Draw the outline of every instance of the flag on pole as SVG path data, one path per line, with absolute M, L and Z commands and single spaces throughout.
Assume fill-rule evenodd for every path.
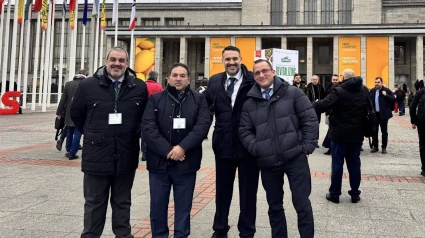
M 40 12 L 42 8 L 42 4 L 43 0 L 35 0 L 35 3 L 33 9 L 35 12 Z
M 2 11 L 2 8 L 4 0 L 0 0 L 0 15 Z M 6 3 L 5 4 L 6 6 Z
M 100 27 L 103 29 L 106 28 L 107 24 L 106 17 L 106 0 L 104 0 L 102 1 L 101 10 L 101 23 Z
M 27 20 L 31 17 L 32 13 L 31 15 L 32 9 L 31 11 L 32 0 L 27 0 L 25 6 L 25 15 L 24 20 Z
M 136 0 L 133 0 L 132 9 L 130 20 L 129 30 L 130 28 L 130 30 L 134 30 L 135 25 L 136 21 Z
M 63 11 L 62 12 L 63 16 L 66 15 L 67 9 L 67 5 L 66 7 L 67 1 L 68 0 L 63 0 L 63 4 L 62 7 L 63 5 L 62 9 Z
M 18 18 L 17 20 L 18 24 L 22 24 L 23 20 L 24 6 L 24 0 L 19 0 L 18 3 Z
M 88 0 L 84 0 L 84 4 L 83 15 L 82 24 L 85 26 L 87 22 L 88 5 Z
M 69 7 L 70 16 L 69 20 L 70 24 L 70 29 L 73 30 L 75 25 L 75 12 L 76 4 L 76 0 L 70 0 Z
M 117 10 L 118 4 L 118 0 L 113 0 L 113 11 L 112 22 L 113 26 L 116 22 L 118 13 Z
M 93 18 L 97 18 L 98 17 L 99 9 L 98 10 L 99 6 L 99 0 L 94 0 L 93 3 L 92 16 Z
M 47 30 L 48 22 L 48 0 L 43 0 L 42 5 L 41 12 L 40 10 L 41 18 L 41 28 L 46 31 Z

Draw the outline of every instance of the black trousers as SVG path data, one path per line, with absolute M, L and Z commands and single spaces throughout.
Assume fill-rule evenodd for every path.
M 102 176 L 85 173 L 83 182 L 85 203 L 84 208 L 84 229 L 81 235 L 81 238 L 97 238 L 101 237 L 104 228 L 108 203 L 109 194 L 111 194 L 110 200 L 112 211 L 112 228 L 113 232 L 117 238 L 134 238 L 131 234 L 130 216 L 131 196 L 131 191 L 135 175 L 135 171 L 129 174 L 113 176 Z
M 268 214 L 273 238 L 284 238 L 288 237 L 286 219 L 283 206 L 283 200 L 284 192 L 283 188 L 284 182 L 284 175 L 286 173 L 292 194 L 292 202 L 298 216 L 298 228 L 301 238 L 310 238 L 314 237 L 314 223 L 312 207 L 309 198 L 311 191 L 311 179 L 309 166 L 306 155 L 302 154 L 301 155 L 285 163 L 279 167 L 261 169 L 261 175 L 263 186 L 266 192 L 267 201 L 269 206 Z
M 377 124 L 376 124 L 378 129 L 375 134 L 375 135 L 372 136 L 372 146 L 378 148 L 379 144 L 378 136 L 379 132 L 379 127 L 380 127 L 382 135 L 382 148 L 386 148 L 388 143 L 388 119 L 384 120 L 381 120 L 381 117 L 379 112 L 376 113 L 377 119 Z
M 421 166 L 422 171 L 425 171 L 425 125 L 416 125 L 417 127 L 419 139 L 419 148 L 421 163 L 422 168 Z
M 171 187 L 173 187 L 174 206 L 175 210 L 174 223 L 174 238 L 187 238 L 190 234 L 190 214 L 196 180 L 196 172 L 186 173 L 178 173 L 176 166 L 171 166 L 167 168 L 165 173 L 159 173 L 149 172 L 150 200 L 150 216 L 152 235 L 153 238 L 169 238 L 168 217 L 168 207 Z
M 240 211 L 238 223 L 238 228 L 240 237 L 249 238 L 254 237 L 255 232 L 256 208 L 257 195 L 259 175 L 259 170 L 255 159 L 249 158 L 238 160 L 234 160 L 216 157 L 216 211 L 214 219 L 213 229 L 218 237 L 227 237 L 227 233 L 230 228 L 228 224 L 228 218 L 233 192 L 234 182 L 237 169 L 238 171 L 240 206 Z

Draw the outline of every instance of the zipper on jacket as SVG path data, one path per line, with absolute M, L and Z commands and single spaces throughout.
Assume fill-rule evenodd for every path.
M 93 114 L 98 103 L 98 101 L 96 101 L 93 105 L 93 107 L 91 111 L 90 116 L 88 120 L 88 125 L 92 124 L 91 123 L 91 120 L 93 116 Z
M 268 119 L 270 119 L 273 127 L 272 129 L 274 133 L 273 132 L 274 137 L 272 139 L 272 144 L 275 154 L 276 155 L 278 160 L 278 164 L 281 165 L 282 163 L 282 162 L 279 157 L 279 152 L 276 146 L 278 139 L 278 138 L 275 121 L 274 118 L 274 113 L 270 109 L 269 107 L 268 114 Z M 271 107 L 271 102 L 272 102 L 271 100 L 267 102 L 268 106 Z

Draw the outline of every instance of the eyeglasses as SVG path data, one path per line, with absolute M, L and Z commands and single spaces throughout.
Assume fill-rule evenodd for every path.
M 263 70 L 254 72 L 254 76 L 260 76 L 261 73 L 264 75 L 270 72 L 272 69 L 261 69 Z

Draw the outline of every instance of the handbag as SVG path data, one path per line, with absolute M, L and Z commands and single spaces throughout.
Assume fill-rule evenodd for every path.
M 60 120 L 57 116 L 55 119 L 55 123 L 54 128 L 57 129 L 63 129 L 65 125 L 65 118 L 66 117 L 62 116 L 61 115 Z

